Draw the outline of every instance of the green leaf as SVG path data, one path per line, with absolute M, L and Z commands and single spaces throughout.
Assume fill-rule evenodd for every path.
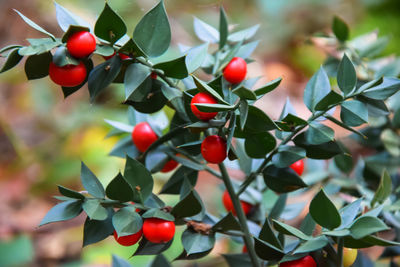
M 345 95 L 349 95 L 353 90 L 355 87 L 357 83 L 357 78 L 355 69 L 353 64 L 346 54 L 345 53 L 339 65 L 337 76 L 337 79 L 338 85 L 341 90 Z
M 145 212 L 142 216 L 144 218 L 157 218 L 162 219 L 168 221 L 175 221 L 175 217 L 169 213 L 168 213 L 157 208 L 152 208 Z
M 171 31 L 169 23 L 164 4 L 164 1 L 161 0 L 156 6 L 147 13 L 143 17 L 136 26 L 133 35 L 136 42 L 143 51 L 148 55 L 152 57 L 156 57 L 162 55 L 168 48 L 170 44 L 171 38 Z
M 18 53 L 22 56 L 37 55 L 42 54 L 46 52 L 48 52 L 54 48 L 61 45 L 61 40 L 59 39 L 53 40 L 50 38 L 41 38 L 39 39 L 26 39 L 30 42 L 31 46 L 29 46 L 23 47 L 18 50 Z
M 245 44 L 241 46 L 236 54 L 236 57 L 240 57 L 244 59 L 250 59 L 250 57 L 257 47 L 259 45 L 260 41 L 254 41 Z
M 205 169 L 205 166 L 202 164 L 194 162 L 191 160 L 181 157 L 179 157 L 172 153 L 167 153 L 171 158 L 180 164 L 181 164 L 186 167 L 197 171 L 200 171 Z
M 261 110 L 258 108 L 254 106 L 249 106 L 248 109 L 248 114 L 244 129 L 245 132 L 257 133 L 264 132 L 278 128 L 277 126 L 271 118 Z
M 314 237 L 305 234 L 301 231 L 287 224 L 280 222 L 276 220 L 273 220 L 273 224 L 275 229 L 279 232 L 283 234 L 294 236 L 302 240 L 312 240 L 313 238 Z
M 125 92 L 125 100 L 129 99 L 135 101 L 140 101 L 147 96 L 151 89 L 151 79 L 148 80 L 149 85 L 143 85 L 146 81 L 146 79 L 151 75 L 151 70 L 147 66 L 137 63 L 133 63 L 135 64 L 130 64 L 127 68 L 125 72 L 124 80 Z
M 368 122 L 368 111 L 366 107 L 366 105 L 359 101 L 355 100 L 350 100 L 343 103 L 342 102 L 340 115 L 342 122 L 350 126 L 358 126 L 364 123 Z
M 233 33 L 229 35 L 228 40 L 230 42 L 236 43 L 237 42 L 246 41 L 250 39 L 255 35 L 258 30 L 260 26 L 259 24 L 254 26 L 253 26 L 243 30 Z
M 320 111 L 324 111 L 328 109 L 333 106 L 335 106 L 342 101 L 343 101 L 343 97 L 339 94 L 332 90 L 329 93 L 319 101 L 315 107 L 315 110 Z
M 104 7 L 100 15 L 97 20 L 95 25 L 94 32 L 96 36 L 113 44 L 117 41 L 127 33 L 127 28 L 122 18 L 109 6 L 107 2 L 106 2 Z
M 205 112 L 213 112 L 228 111 L 232 110 L 236 108 L 234 105 L 216 104 L 195 104 L 195 105 L 200 111 Z
M 253 91 L 242 86 L 242 87 L 237 88 L 232 91 L 232 92 L 238 96 L 242 99 L 251 100 L 256 100 L 257 98 L 256 94 Z
M 112 255 L 112 267 L 131 267 L 131 264 L 126 260 L 122 258 L 115 255 Z
M 298 247 L 296 249 L 293 253 L 298 254 L 303 253 L 307 253 L 321 249 L 326 246 L 329 242 L 326 236 L 318 236 L 318 237 L 311 239 L 303 243 Z
M 247 134 L 245 140 L 245 150 L 247 154 L 248 155 L 253 158 L 264 158 L 266 154 L 274 149 L 276 145 L 276 141 L 275 139 L 270 133 L 266 132 L 261 132 L 257 133 Z
M 112 82 L 118 75 L 122 66 L 122 60 L 117 55 L 109 60 L 103 63 L 98 65 L 90 72 L 88 80 L 88 85 L 90 96 L 91 102 L 93 102 L 100 92 L 112 83 Z
M 241 99 L 239 108 L 240 118 L 240 128 L 243 130 L 245 126 L 247 120 L 249 108 L 248 102 L 246 100 L 242 100 Z
M 303 148 L 295 146 L 281 145 L 278 150 L 278 153 L 273 156 L 272 160 L 273 164 L 279 168 L 283 168 L 287 167 L 301 159 L 306 157 L 306 152 Z
M 177 169 L 166 183 L 165 183 L 160 192 L 160 194 L 179 194 L 183 181 L 186 179 L 190 182 L 193 187 L 196 183 L 198 175 L 198 171 L 192 169 L 185 166 L 182 166 Z
M 81 162 L 81 180 L 84 187 L 88 192 L 90 194 L 95 197 L 100 198 L 104 198 L 105 196 L 105 192 L 103 187 L 99 180 L 83 162 Z
M 219 31 L 219 47 L 220 49 L 224 47 L 227 41 L 229 31 L 228 28 L 228 23 L 226 14 L 224 9 L 222 5 L 220 7 L 220 12 Z
M 131 55 L 134 57 L 147 57 L 145 53 L 143 51 L 131 37 L 118 51 L 121 52 Z
M 56 40 L 55 36 L 45 30 L 41 27 L 25 16 L 17 10 L 15 9 L 13 9 L 28 25 L 37 30 L 47 35 L 53 39 L 54 41 Z
M 304 102 L 308 108 L 311 112 L 314 112 L 315 110 L 316 105 L 327 95 L 331 92 L 331 89 L 328 76 L 322 66 L 321 66 L 317 73 L 312 76 L 312 77 L 307 84 L 304 93 Z
M 9 53 L 6 60 L 4 64 L 0 70 L 0 73 L 2 73 L 13 68 L 14 67 L 22 60 L 23 56 L 22 56 L 18 53 L 19 49 L 15 49 Z
M 124 178 L 121 173 L 117 173 L 119 174 L 107 185 L 106 189 L 106 193 L 107 197 L 114 200 L 118 200 L 122 202 L 126 202 L 132 200 L 133 198 L 133 190 Z
M 356 134 L 365 139 L 367 138 L 363 133 L 347 125 L 333 117 L 328 115 L 325 115 L 324 117 L 337 125 L 343 128 Z
M 308 144 L 317 145 L 322 144 L 334 140 L 334 131 L 330 128 L 329 127 L 317 122 L 311 122 L 308 129 L 305 133 L 306 140 Z
M 282 78 L 280 77 L 278 78 L 273 80 L 269 82 L 265 85 L 262 87 L 255 90 L 254 92 L 258 97 L 262 96 L 272 91 L 279 86 L 282 80 Z
M 273 165 L 269 165 L 263 172 L 264 180 L 266 185 L 272 190 L 278 193 L 285 193 L 294 191 L 308 186 L 294 171 L 289 168 L 278 168 Z
M 319 193 L 313 198 L 310 204 L 309 210 L 311 215 L 315 222 L 316 222 L 322 226 L 331 230 L 340 226 L 341 224 L 341 218 L 339 213 L 335 206 L 325 193 L 322 188 Z
M 216 91 L 204 82 L 199 79 L 193 75 L 192 76 L 198 90 L 202 92 L 206 92 L 210 94 L 214 97 L 221 103 L 228 105 L 229 105 L 222 97 L 221 95 L 216 92 L 218 91 Z
M 60 67 L 62 67 L 68 65 L 79 65 L 80 61 L 76 59 L 69 55 L 67 48 L 64 46 L 60 46 L 62 47 L 57 48 L 52 59 L 53 63 Z
M 306 149 L 306 155 L 308 158 L 317 159 L 328 159 L 339 154 L 343 154 L 343 151 L 337 143 L 333 141 L 328 142 L 317 145 L 312 145 L 307 142 L 305 137 L 305 133 L 302 133 L 298 135 L 293 140 L 296 145 Z
M 74 218 L 80 214 L 82 210 L 82 201 L 80 200 L 70 200 L 58 204 L 56 205 L 51 209 L 47 213 L 40 223 L 39 226 L 41 226 L 49 223 L 68 220 Z
M 67 31 L 71 24 L 72 25 L 76 25 L 83 26 L 89 28 L 90 28 L 90 24 L 85 21 L 81 18 L 71 12 L 56 2 L 54 2 L 56 10 L 56 15 L 57 21 L 60 27 L 64 32 Z
M 217 43 L 218 42 L 220 38 L 219 33 L 214 27 L 195 17 L 194 18 L 194 29 L 195 33 L 199 39 L 205 42 L 213 43 Z
M 400 157 L 400 137 L 396 132 L 391 129 L 387 129 L 383 130 L 380 137 L 382 141 L 384 146 L 389 153 L 393 156 L 396 157 Z
M 350 226 L 350 230 L 352 237 L 356 239 L 360 239 L 374 233 L 390 229 L 385 225 L 385 223 L 376 217 L 367 216 L 363 216 L 358 219 Z
M 78 192 L 75 191 L 67 188 L 60 185 L 58 185 L 58 189 L 61 195 L 72 198 L 84 200 L 86 198 L 83 195 Z
M 137 203 L 142 203 L 151 195 L 154 183 L 151 173 L 138 161 L 127 156 L 126 158 L 126 162 L 124 174 L 125 179 L 132 188 L 134 193 L 133 197 L 133 201 Z
M 234 231 L 241 231 L 241 227 L 239 223 L 235 217 L 229 212 L 227 215 L 220 220 L 214 225 L 213 224 L 212 230 L 218 232 L 225 232 L 233 230 Z
M 171 267 L 170 263 L 168 261 L 162 254 L 158 254 L 153 261 L 150 266 L 151 267 Z
M 278 238 L 276 236 L 271 227 L 270 223 L 268 219 L 266 219 L 259 234 L 259 239 L 268 243 L 272 245 L 277 248 L 278 248 L 282 250 L 282 245 Z
M 133 256 L 140 255 L 157 255 L 168 249 L 171 245 L 173 241 L 173 240 L 170 241 L 166 243 L 152 243 L 147 240 L 144 238 L 142 238 L 139 243 L 139 246 L 133 255 Z
M 279 219 L 279 218 L 284 210 L 284 208 L 285 208 L 288 196 L 288 194 L 284 193 L 282 194 L 279 195 L 279 196 L 272 207 L 270 212 L 268 216 L 269 219 Z
M 65 43 L 67 42 L 71 35 L 72 36 L 74 33 L 79 32 L 85 31 L 89 32 L 91 30 L 87 27 L 72 25 L 71 25 L 65 33 L 62 38 L 62 42 Z
M 375 99 L 378 100 L 385 100 L 392 95 L 399 91 L 400 87 L 400 80 L 396 78 L 386 77 L 384 77 L 382 83 L 380 84 L 364 90 L 363 95 L 369 98 Z
M 229 266 L 230 267 L 249 267 L 253 266 L 251 260 L 249 256 L 242 253 L 238 254 L 222 254 L 222 255 Z
M 28 79 L 29 80 L 38 79 L 46 77 L 48 74 L 50 64 L 52 60 L 52 56 L 50 52 L 47 52 L 42 54 L 29 56 L 26 61 L 25 64 L 25 72 Z
M 283 258 L 285 254 L 282 250 L 272 245 L 267 242 L 253 236 L 255 244 L 255 249 L 256 253 L 261 259 L 269 261 L 278 261 Z
M 384 170 L 381 177 L 380 183 L 377 189 L 371 202 L 371 207 L 374 207 L 376 203 L 382 204 L 391 194 L 392 190 L 392 181 L 389 173 L 385 170 Z
M 359 213 L 361 207 L 362 201 L 362 197 L 340 209 L 339 212 L 341 216 L 342 222 L 340 228 L 341 229 L 349 227 L 353 222 Z
M 91 220 L 104 220 L 108 217 L 108 213 L 106 209 L 103 206 L 102 207 L 99 199 L 85 199 L 82 206 L 83 209 Z
M 159 63 L 155 65 L 154 66 L 155 69 L 159 69 L 163 70 L 165 75 L 168 77 L 179 79 L 183 79 L 187 77 L 188 75 L 188 70 L 186 66 L 186 56 L 184 56 L 165 62 Z
M 192 73 L 202 66 L 203 63 L 207 56 L 208 47 L 209 45 L 208 43 L 204 43 L 204 44 L 194 47 L 185 52 L 186 57 L 185 60 L 186 66 L 189 73 Z
M 347 40 L 349 36 L 349 28 L 347 24 L 340 18 L 337 16 L 335 16 L 333 20 L 333 23 L 332 28 L 333 32 L 339 41 L 343 42 Z
M 6 46 L 0 49 L 0 54 L 3 54 L 8 51 L 17 49 L 18 51 L 18 49 L 24 47 L 20 45 L 9 45 L 7 46 Z
M 177 219 L 194 216 L 195 215 L 202 211 L 202 205 L 201 200 L 198 194 L 193 190 L 191 190 L 188 194 L 175 205 L 171 211 L 171 214 Z
M 91 220 L 87 218 L 84 224 L 83 237 L 83 246 L 86 246 L 103 240 L 113 234 L 114 228 L 112 224 L 112 217 L 114 213 L 113 209 L 109 207 L 108 212 L 108 216 L 106 220 Z
M 183 232 L 182 237 L 182 244 L 184 248 L 188 255 L 198 253 L 204 252 L 210 250 L 214 247 L 215 241 L 215 236 L 212 234 L 208 235 L 204 235 L 199 233 L 197 233 L 190 229 L 187 229 Z
M 113 226 L 119 237 L 124 236 L 135 234 L 135 233 L 139 232 L 142 228 L 143 223 L 142 218 L 135 210 L 135 207 L 131 206 L 130 206 L 119 209 L 112 217 L 112 222 Z

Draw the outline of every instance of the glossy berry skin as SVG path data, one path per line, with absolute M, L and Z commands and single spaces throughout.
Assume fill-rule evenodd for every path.
M 193 97 L 191 101 L 191 109 L 193 114 L 199 119 L 205 121 L 207 121 L 214 118 L 217 114 L 217 112 L 203 112 L 198 109 L 195 105 L 196 104 L 217 104 L 218 102 L 214 97 L 209 94 L 204 92 L 200 92 Z
M 343 248 L 343 267 L 348 267 L 352 266 L 355 261 L 357 257 L 358 251 L 357 249 L 347 248 Z
M 247 73 L 247 64 L 243 58 L 238 57 L 234 57 L 224 69 L 223 71 L 223 75 L 225 79 L 226 80 L 230 83 L 235 84 L 241 83 L 245 78 Z
M 227 148 L 226 141 L 221 137 L 217 135 L 212 135 L 207 137 L 203 140 L 203 141 L 201 145 L 201 153 L 203 157 L 207 162 L 211 163 L 218 164 L 224 161 L 227 155 L 227 151 L 226 153 Z
M 144 220 L 143 227 L 143 234 L 147 240 L 153 243 L 165 243 L 173 239 L 175 231 L 175 226 L 174 222 L 161 219 L 157 218 L 149 218 Z
M 61 67 L 58 66 L 52 62 L 51 61 L 49 68 L 49 76 L 52 81 L 57 84 L 66 87 L 73 87 L 77 86 L 81 84 L 85 81 L 87 75 L 87 71 L 85 65 L 81 62 L 77 65 L 68 65 Z
M 120 53 L 118 53 L 118 56 L 122 59 L 120 60 L 125 60 L 130 59 L 132 58 L 128 56 L 128 55 Z M 116 55 L 116 53 L 115 51 L 112 55 L 108 56 L 104 56 L 102 57 L 106 60 L 108 60 L 112 58 Z
M 178 161 L 177 163 L 176 161 L 171 159 L 171 160 L 168 161 L 164 166 L 161 171 L 162 173 L 166 173 L 171 171 L 175 169 L 178 165 Z
M 145 152 L 150 145 L 155 142 L 158 138 L 158 137 L 151 127 L 147 122 L 141 122 L 135 126 L 132 132 L 132 138 L 133 142 L 137 148 L 140 152 Z
M 135 244 L 139 241 L 143 233 L 141 228 L 137 233 L 130 235 L 126 236 L 118 237 L 117 233 L 114 229 L 114 233 L 113 234 L 115 239 L 120 245 L 127 246 L 131 246 Z
M 83 58 L 88 56 L 93 53 L 96 49 L 96 40 L 94 36 L 89 32 L 85 31 L 80 31 L 82 32 L 77 32 L 71 35 L 68 40 L 67 43 L 67 48 L 70 55 L 76 58 Z
M 228 212 L 232 212 L 232 214 L 236 216 L 236 212 L 234 208 L 233 204 L 228 192 L 225 190 L 223 194 L 222 201 L 225 208 Z M 246 215 L 250 212 L 253 206 L 251 204 L 244 201 L 240 200 L 241 205 L 243 210 Z M 245 246 L 246 250 L 247 252 L 247 248 Z
M 300 259 L 292 261 L 290 261 L 279 264 L 279 267 L 317 267 L 317 265 L 315 261 L 312 257 L 308 255 Z
M 291 170 L 292 168 L 300 177 L 303 173 L 304 169 L 304 161 L 302 160 L 300 160 L 290 165 Z

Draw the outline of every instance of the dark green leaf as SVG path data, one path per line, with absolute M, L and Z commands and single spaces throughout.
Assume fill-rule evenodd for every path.
M 212 112 L 229 111 L 235 109 L 235 107 L 234 105 L 216 104 L 195 104 L 195 105 L 200 111 L 205 112 Z
M 132 200 L 133 198 L 133 191 L 129 184 L 128 184 L 120 172 L 118 175 L 110 182 L 106 188 L 106 193 L 107 197 L 114 200 L 118 200 L 122 202 L 126 202 Z
M 253 237 L 255 242 L 255 249 L 256 253 L 261 259 L 269 261 L 278 261 L 283 258 L 285 254 L 281 249 L 277 248 L 270 244 L 262 240 L 255 237 Z
M 144 85 L 143 84 L 150 75 L 151 71 L 147 66 L 137 63 L 133 63 L 135 64 L 130 64 L 127 68 L 125 72 L 124 80 L 125 92 L 125 100 L 129 99 L 133 101 L 141 101 L 148 95 L 151 90 L 151 79 L 148 79 L 148 86 Z
M 343 128 L 356 134 L 365 139 L 367 138 L 363 133 L 347 125 L 333 117 L 328 115 L 325 115 L 325 119 L 326 118 L 334 123 L 339 126 Z
M 285 193 L 294 191 L 308 186 L 304 182 L 292 169 L 288 168 L 278 168 L 273 165 L 269 165 L 263 172 L 264 180 L 267 186 L 274 191 L 280 193 Z
M 190 229 L 187 229 L 183 232 L 182 237 L 182 244 L 184 248 L 188 255 L 198 253 L 204 252 L 210 250 L 214 247 L 215 241 L 215 236 L 211 234 L 209 235 L 205 235 L 198 233 L 197 233 Z
M 315 222 L 316 222 L 322 226 L 331 230 L 341 225 L 341 217 L 338 211 L 335 206 L 325 193 L 322 188 L 320 191 L 312 200 L 309 207 L 310 213 Z
M 124 178 L 132 188 L 134 193 L 133 198 L 134 202 L 142 203 L 151 195 L 153 187 L 154 182 L 151 173 L 138 161 L 127 156 L 126 159 L 126 163 L 124 173 Z
M 4 64 L 0 70 L 0 73 L 2 73 L 13 68 L 14 67 L 20 62 L 23 57 L 18 52 L 19 49 L 15 49 L 9 53 L 6 60 Z
M 89 32 L 91 30 L 87 27 L 72 25 L 70 25 L 68 29 L 64 34 L 62 38 L 62 42 L 65 43 L 67 42 L 71 35 L 72 36 L 74 33 L 79 32 L 85 31 Z
M 268 219 L 266 219 L 263 225 L 258 238 L 268 243 L 269 244 L 273 245 L 273 246 L 282 250 L 282 245 L 279 240 L 276 236 L 271 227 L 270 223 Z
M 127 28 L 124 22 L 120 16 L 109 6 L 107 2 L 106 2 L 104 7 L 100 15 L 95 24 L 94 33 L 100 38 L 109 42 L 114 43 L 117 41 L 127 33 Z
M 308 108 L 311 112 L 314 112 L 315 110 L 316 105 L 327 95 L 331 92 L 331 88 L 330 86 L 329 79 L 323 67 L 320 67 L 320 68 L 316 74 L 314 74 L 307 84 L 304 93 L 304 102 Z
M 70 200 L 58 204 L 56 205 L 49 211 L 47 213 L 40 223 L 39 226 L 41 226 L 49 223 L 68 220 L 74 218 L 80 214 L 82 210 L 82 201 L 80 200 Z
M 104 198 L 105 196 L 105 192 L 103 187 L 99 180 L 83 162 L 81 162 L 81 180 L 84 187 L 88 192 L 90 194 L 95 197 L 100 198 Z
M 80 61 L 76 59 L 69 55 L 67 48 L 64 46 L 62 46 L 58 48 L 54 54 L 53 59 L 52 58 L 54 64 L 60 67 L 62 67 L 68 65 L 79 65 Z
M 247 132 L 257 133 L 264 132 L 278 128 L 277 126 L 271 118 L 261 110 L 258 108 L 254 106 L 249 106 L 248 110 L 248 114 L 245 126 L 244 127 L 244 131 Z
M 242 254 L 222 254 L 222 255 L 230 267 L 252 267 L 253 265 L 249 256 L 241 253 Z
M 72 25 L 78 25 L 90 28 L 90 24 L 89 24 L 81 18 L 71 12 L 57 3 L 58 2 L 54 2 L 56 9 L 56 13 L 57 21 L 59 25 L 64 32 L 67 31 L 71 24 Z
M 349 36 L 349 30 L 348 26 L 342 19 L 337 16 L 335 16 L 333 20 L 333 23 L 332 28 L 333 32 L 338 39 L 339 41 L 343 42 L 347 40 Z
M 358 219 L 350 226 L 350 230 L 352 237 L 356 239 L 360 239 L 374 233 L 390 229 L 385 225 L 385 223 L 376 217 L 367 216 L 363 216 Z
M 242 86 L 242 87 L 237 88 L 232 91 L 232 92 L 238 96 L 242 99 L 251 100 L 256 100 L 257 98 L 256 94 L 253 91 Z
M 142 238 L 139 243 L 139 246 L 133 256 L 140 255 L 155 255 L 159 254 L 168 249 L 171 245 L 173 241 L 173 240 L 170 241 L 166 243 L 152 243 L 147 240 L 144 238 Z
M 341 90 L 345 95 L 349 95 L 353 90 L 355 87 L 357 83 L 357 78 L 355 69 L 353 64 L 346 54 L 345 53 L 339 65 L 337 76 L 337 79 L 338 85 Z
M 2 48 L 0 48 L 0 54 L 4 54 L 6 52 L 11 50 L 15 50 L 24 47 L 20 45 L 9 45 L 7 46 L 6 46 Z
M 163 70 L 165 75 L 169 77 L 179 79 L 183 79 L 188 76 L 188 70 L 186 66 L 186 56 L 184 56 L 165 62 L 159 63 L 155 65 L 154 66 L 155 69 L 159 69 Z
M 298 146 L 302 147 L 306 150 L 306 154 L 308 158 L 317 159 L 328 159 L 336 155 L 344 153 L 343 152 L 343 151 L 337 143 L 333 141 L 317 145 L 312 145 L 306 142 L 305 133 L 301 133 L 294 138 L 294 143 Z
M 158 254 L 153 261 L 150 266 L 151 267 L 171 267 L 170 263 L 168 261 L 162 254 Z
M 182 157 L 179 157 L 172 153 L 168 153 L 169 156 L 173 159 L 180 164 L 187 167 L 188 168 L 198 171 L 204 170 L 205 166 L 204 165 L 193 161 Z
M 83 209 L 91 220 L 104 220 L 107 218 L 108 214 L 107 210 L 102 206 L 99 199 L 92 199 L 86 198 L 82 206 Z
M 295 146 L 281 145 L 279 148 L 278 153 L 273 156 L 272 160 L 273 164 L 279 168 L 284 168 L 289 166 L 299 160 L 306 157 L 306 152 L 303 148 Z
M 146 57 L 146 55 L 143 51 L 137 44 L 133 39 L 129 39 L 119 50 L 119 52 L 123 52 L 127 54 L 131 55 L 134 57 Z
M 122 66 L 122 61 L 120 57 L 116 56 L 103 63 L 98 65 L 90 72 L 88 80 L 88 85 L 90 96 L 91 102 L 93 102 L 100 92 L 104 89 L 111 84 L 118 75 Z
M 175 217 L 169 213 L 168 213 L 157 208 L 152 208 L 145 212 L 142 216 L 144 218 L 157 218 L 162 219 L 168 221 L 175 221 Z
M 220 11 L 219 30 L 219 47 L 220 49 L 223 48 L 227 41 L 229 31 L 228 28 L 228 23 L 226 14 L 224 9 L 222 5 L 220 7 Z
M 312 235 L 315 229 L 316 225 L 316 223 L 312 218 L 310 214 L 307 214 L 303 221 L 302 222 L 300 226 L 300 230 L 307 235 Z
M 229 213 L 215 224 L 212 228 L 213 231 L 220 232 L 225 232 L 233 230 L 234 231 L 241 231 L 241 227 L 239 223 L 235 217 L 229 211 Z
M 273 91 L 274 89 L 278 87 L 282 80 L 282 78 L 278 78 L 269 82 L 265 85 L 262 87 L 255 90 L 254 93 L 258 96 L 262 96 L 269 92 Z
M 192 169 L 184 166 L 180 166 L 174 173 L 167 182 L 168 183 L 165 183 L 160 192 L 160 194 L 179 194 L 183 181 L 186 179 L 194 186 L 196 184 L 198 173 L 198 171 Z
M 108 208 L 108 216 L 106 220 L 91 220 L 87 218 L 84 224 L 83 237 L 83 246 L 86 246 L 103 240 L 109 236 L 113 234 L 114 228 L 112 224 L 112 219 L 114 212 L 112 208 Z
M 308 129 L 305 133 L 306 141 L 308 144 L 315 145 L 319 145 L 334 140 L 334 131 L 330 128 L 329 127 L 317 122 L 311 122 Z
M 382 203 L 391 195 L 392 189 L 392 181 L 389 173 L 388 173 L 385 169 L 381 177 L 380 183 L 377 189 L 371 202 L 371 207 L 374 207 L 376 203 Z
M 212 88 L 204 82 L 194 76 L 192 76 L 198 90 L 202 92 L 206 92 L 210 94 L 217 99 L 220 103 L 228 105 L 230 105 L 222 98 L 223 97 L 219 94 Z
M 245 150 L 247 154 L 251 157 L 256 158 L 264 158 L 266 154 L 274 149 L 276 145 L 276 141 L 275 139 L 270 133 L 266 132 L 258 132 L 260 133 L 248 134 L 247 135 L 245 141 Z
M 124 236 L 130 235 L 134 234 L 138 232 L 142 229 L 143 222 L 141 216 L 135 211 L 135 207 L 131 206 L 130 206 L 119 209 L 112 218 L 112 222 L 113 226 L 119 237 Z
M 329 109 L 329 107 L 335 106 L 343 100 L 343 97 L 339 94 L 332 90 L 329 93 L 319 101 L 315 107 L 315 110 L 320 111 L 324 111 L 328 109 Z
M 47 35 L 53 39 L 53 40 L 57 39 L 52 34 L 48 32 L 38 25 L 28 18 L 18 11 L 19 10 L 14 9 L 14 10 L 28 25 L 37 30 Z
M 195 215 L 202 211 L 202 205 L 201 200 L 198 194 L 193 190 L 191 190 L 188 194 L 175 205 L 172 210 L 171 213 L 177 219 L 194 216 Z
M 48 74 L 50 64 L 52 60 L 52 56 L 50 52 L 48 52 L 38 55 L 33 55 L 28 57 L 25 63 L 25 72 L 28 79 L 28 80 L 39 79 L 47 76 Z
M 58 189 L 60 193 L 61 194 L 67 197 L 78 199 L 80 199 L 82 200 L 86 198 L 81 194 L 80 193 L 73 190 L 67 188 L 60 185 L 58 185 Z
M 287 224 L 280 222 L 276 220 L 273 220 L 273 224 L 275 229 L 279 232 L 287 235 L 291 235 L 296 237 L 302 240 L 310 240 L 314 237 L 305 234 L 301 231 Z
M 358 126 L 364 123 L 368 122 L 368 111 L 366 107 L 362 102 L 355 100 L 349 100 L 351 101 L 346 101 L 342 103 L 340 116 L 342 121 L 349 126 Z
M 164 1 L 160 1 L 156 6 L 147 13 L 145 15 L 136 26 L 133 35 L 136 42 L 143 51 L 149 56 L 154 57 L 162 55 L 168 48 L 170 44 L 171 38 L 171 32 L 169 23 L 164 4 Z
M 375 99 L 378 100 L 385 100 L 392 95 L 399 91 L 400 87 L 400 80 L 396 78 L 386 77 L 382 79 L 384 81 L 380 84 L 365 90 L 364 89 L 363 95 L 369 98 Z
M 326 236 L 319 236 L 305 242 L 298 247 L 293 253 L 299 254 L 300 253 L 307 253 L 318 250 L 326 246 L 329 242 Z
M 132 140 L 131 136 L 127 136 L 118 141 L 111 151 L 110 151 L 109 155 L 118 157 L 123 158 L 127 157 L 125 156 L 127 155 L 132 158 L 136 158 L 140 153 L 135 146 L 132 141 Z
M 241 99 L 239 108 L 240 116 L 240 128 L 243 130 L 245 126 L 247 120 L 249 108 L 248 102 L 246 100 L 242 100 Z

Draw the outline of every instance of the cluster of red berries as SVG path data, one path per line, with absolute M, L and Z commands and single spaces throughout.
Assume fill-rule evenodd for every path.
M 126 246 L 131 246 L 137 243 L 141 238 L 143 236 L 149 241 L 153 243 L 165 243 L 169 241 L 174 237 L 175 231 L 175 223 L 171 221 L 167 221 L 162 219 L 156 218 L 149 218 L 144 220 L 142 228 L 138 232 L 131 235 L 124 236 L 118 237 L 116 231 L 114 231 L 114 237 L 117 242 L 121 245 Z

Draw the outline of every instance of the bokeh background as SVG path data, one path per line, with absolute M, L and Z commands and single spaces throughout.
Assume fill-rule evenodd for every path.
M 84 161 L 106 185 L 123 166 L 123 160 L 107 156 L 117 139 L 105 138 L 109 129 L 103 118 L 126 122 L 126 108 L 118 103 L 122 99 L 123 89 L 118 86 L 102 95 L 96 104 L 90 105 L 88 91 L 84 89 L 64 100 L 61 90 L 46 78 L 28 83 L 21 62 L 19 67 L 0 75 L 0 266 L 109 266 L 112 253 L 127 258 L 133 253 L 135 248 L 125 248 L 117 245 L 112 238 L 83 249 L 81 245 L 83 216 L 70 221 L 37 228 L 40 221 L 55 202 L 53 196 L 57 194 L 56 183 L 81 191 L 79 178 L 80 160 Z M 232 29 L 240 29 L 257 24 L 262 24 L 256 38 L 262 40 L 254 55 L 256 62 L 249 66 L 249 77 L 264 75 L 264 81 L 283 76 L 283 81 L 278 90 L 264 98 L 258 105 L 273 118 L 277 118 L 288 96 L 301 116 L 308 116 L 302 101 L 303 90 L 307 80 L 319 67 L 326 57 L 323 51 L 312 43 L 309 37 L 318 32 L 328 32 L 334 15 L 338 15 L 350 24 L 352 37 L 378 28 L 382 35 L 387 35 L 392 39 L 384 54 L 400 54 L 400 4 L 398 0 L 228 0 L 223 1 L 201 0 L 167 0 L 166 5 L 173 31 L 173 42 L 170 54 L 177 53 L 177 44 L 194 45 L 200 43 L 193 33 L 193 15 L 217 27 L 219 4 L 223 4 L 227 12 Z M 0 47 L 10 44 L 26 44 L 25 38 L 42 37 L 39 33 L 28 27 L 12 9 L 15 8 L 57 36 L 61 36 L 62 32 L 56 21 L 53 0 L 0 0 Z M 126 20 L 130 34 L 142 15 L 155 4 L 156 0 L 108 0 L 109 4 Z M 197 189 L 214 214 L 222 213 L 221 191 L 216 180 L 201 173 Z M 60 4 L 94 24 L 96 16 L 102 11 L 104 0 L 57 0 Z M 200 261 L 201 266 L 225 266 L 220 253 L 241 252 L 241 247 L 225 239 L 220 241 L 208 258 Z M 173 245 L 164 255 L 171 260 L 181 252 L 179 233 Z M 146 266 L 152 257 L 141 256 L 130 259 L 134 266 Z M 167 179 L 169 175 L 156 175 L 159 182 L 156 189 Z M 173 266 L 194 266 L 189 262 L 177 262 Z M 175 198 L 167 198 L 168 202 Z

